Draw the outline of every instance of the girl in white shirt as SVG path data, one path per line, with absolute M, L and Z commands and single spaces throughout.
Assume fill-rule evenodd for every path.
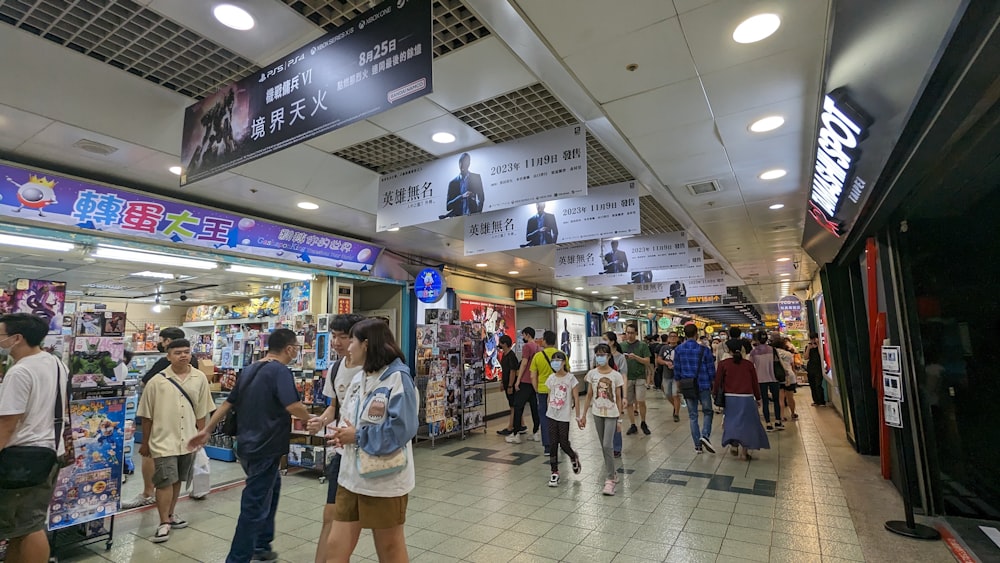
M 603 494 L 614 495 L 617 478 L 613 452 L 613 442 L 616 426 L 624 408 L 624 378 L 620 372 L 610 368 L 611 348 L 603 343 L 597 345 L 594 349 L 596 368 L 589 371 L 586 377 L 588 392 L 583 412 L 578 421 L 581 428 L 585 426 L 587 412 L 593 409 L 594 426 L 600 440 L 607 473 Z

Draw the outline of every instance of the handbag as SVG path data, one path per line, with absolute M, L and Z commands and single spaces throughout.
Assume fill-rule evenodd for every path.
M 54 422 L 54 449 L 40 446 L 9 446 L 0 451 L 0 490 L 14 490 L 38 486 L 46 483 L 54 469 L 68 466 L 76 460 L 72 440 L 72 424 L 64 424 L 68 418 L 63 407 L 62 388 L 60 381 L 62 374 L 62 364 L 57 361 L 57 394 L 53 412 Z M 64 443 L 65 453 L 61 456 L 56 455 L 61 439 Z M 66 397 L 70 396 L 70 383 L 67 378 Z
M 376 455 L 368 453 L 355 442 L 356 464 L 359 475 L 364 478 L 374 478 L 393 474 L 401 471 L 407 467 L 408 462 L 405 446 L 391 453 L 383 455 Z M 360 417 L 364 401 L 367 396 L 366 386 L 367 376 L 362 373 L 362 387 L 355 416 L 355 429 L 360 428 Z M 379 382 L 384 381 L 390 374 L 387 366 L 379 378 Z
M 723 370 L 721 379 L 719 387 L 715 391 L 714 395 L 713 400 L 715 406 L 724 409 L 726 405 L 725 386 L 725 370 Z
M 781 361 L 776 348 L 772 347 L 773 357 L 773 369 L 776 380 L 780 383 L 785 383 L 787 378 L 787 374 Z
M 693 378 L 682 378 L 678 380 L 678 385 L 682 396 L 687 400 L 698 401 L 700 398 L 699 376 L 704 363 L 704 356 L 708 349 L 702 348 L 697 370 Z
M 233 404 L 227 414 L 221 425 L 221 430 L 223 434 L 232 437 L 236 437 L 238 433 L 238 419 L 237 406 Z M 246 379 L 245 384 L 241 385 L 241 381 L 237 380 L 236 386 L 242 390 L 247 387 L 259 371 L 264 362 L 258 362 L 247 368 L 245 375 Z M 241 397 L 238 393 L 237 398 Z M 249 372 L 253 369 L 252 373 Z

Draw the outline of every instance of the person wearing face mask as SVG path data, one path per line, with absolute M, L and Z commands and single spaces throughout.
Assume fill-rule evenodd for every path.
M 153 476 L 155 469 L 153 457 L 141 457 L 140 471 L 143 481 L 143 490 L 132 499 L 127 501 L 123 501 L 121 505 L 122 509 L 131 509 L 156 503 Z M 159 334 L 159 342 L 156 349 L 161 353 L 165 353 L 167 348 L 172 341 L 185 338 L 184 332 L 181 328 L 173 327 L 162 328 Z M 139 394 L 141 395 L 142 391 L 152 378 L 170 367 L 170 362 L 166 354 L 154 363 L 152 367 L 142 376 Z M 198 364 L 195 355 L 191 354 L 190 363 L 193 368 L 198 369 Z M 136 417 L 135 428 L 142 428 L 142 422 L 141 417 Z M 137 439 L 135 445 L 137 451 L 141 446 L 143 442 Z M 137 433 L 144 441 L 145 436 Z
M 549 420 L 546 414 L 549 402 L 547 380 L 554 371 L 550 365 L 556 353 L 562 354 L 556 347 L 556 332 L 549 330 L 543 332 L 544 349 L 536 353 L 532 359 L 531 372 L 532 386 L 536 389 L 541 425 L 541 437 L 545 455 L 549 455 L 550 447 L 554 448 L 557 444 L 551 444 L 549 436 Z
M 621 410 L 625 408 L 624 397 L 624 376 L 610 366 L 611 348 L 603 343 L 597 345 L 594 349 L 596 368 L 589 371 L 586 377 L 588 391 L 585 405 L 580 420 L 581 427 L 586 425 L 586 413 L 592 409 L 595 429 L 600 440 L 605 463 L 606 477 L 603 495 L 614 496 L 617 477 L 613 453 L 613 439 L 617 423 Z
M 585 425 L 580 416 L 580 410 L 575 389 L 577 382 L 575 376 L 567 371 L 567 357 L 563 352 L 557 351 L 551 355 L 550 366 L 552 372 L 546 380 L 548 403 L 546 413 L 548 419 L 551 475 L 547 486 L 554 487 L 559 486 L 560 478 L 558 467 L 559 447 L 570 457 L 574 474 L 579 474 L 582 468 L 579 456 L 572 448 L 569 437 L 571 412 L 573 409 L 578 426 L 582 429 Z
M 521 333 L 523 345 L 521 351 L 522 355 L 518 369 L 519 376 L 514 378 L 513 384 L 514 392 L 513 400 L 514 406 L 513 420 L 516 425 L 522 425 L 525 406 L 529 406 L 533 423 L 533 428 L 529 434 L 525 426 L 520 426 L 521 430 L 517 433 L 509 432 L 504 439 L 509 443 L 520 443 L 519 434 L 527 434 L 529 441 L 541 441 L 540 429 L 539 408 L 536 396 L 536 390 L 532 383 L 531 370 L 532 360 L 540 348 L 535 342 L 535 329 L 526 326 Z M 499 433 L 506 432 L 507 428 Z
M 251 405 L 253 416 L 240 416 L 236 440 L 239 461 L 247 476 L 241 500 L 241 510 L 226 563 L 245 563 L 249 561 L 277 561 L 278 555 L 270 549 L 275 533 L 275 518 L 281 487 L 280 466 L 281 458 L 289 452 L 291 416 L 307 422 L 312 416 L 300 400 L 292 372 L 287 366 L 297 355 L 299 345 L 295 333 L 288 329 L 277 329 L 268 336 L 266 357 L 244 369 L 225 402 L 218 408 L 205 428 L 189 441 L 188 448 L 193 451 L 205 445 L 213 429 L 224 420 L 231 409 L 251 413 L 243 405 Z

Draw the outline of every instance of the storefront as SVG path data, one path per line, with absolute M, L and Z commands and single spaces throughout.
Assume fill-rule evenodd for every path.
M 121 441 L 118 459 L 125 459 L 112 488 L 109 480 L 102 486 L 114 505 L 104 512 L 117 512 L 118 504 L 137 495 L 142 487 L 132 436 L 140 437 L 132 421 L 138 393 L 137 380 L 164 354 L 156 348 L 162 328 L 182 327 L 201 369 L 210 379 L 217 404 L 223 400 L 242 369 L 265 354 L 267 333 L 281 326 L 298 332 L 303 351 L 291 366 L 304 401 L 319 412 L 327 405 L 318 392 L 335 355 L 330 344 L 329 321 L 332 314 L 353 312 L 387 319 L 396 334 L 409 319 L 403 313 L 409 300 L 404 283 L 372 276 L 382 249 L 362 241 L 282 225 L 37 169 L 0 163 L 5 181 L 0 188 L 0 276 L 3 282 L 0 312 L 31 312 L 51 319 L 46 349 L 61 356 L 70 368 L 75 398 L 122 397 L 131 416 L 112 422 Z M 244 478 L 234 456 L 232 439 L 221 434 L 214 436 L 207 451 L 211 485 L 216 486 Z M 289 427 L 294 443 L 287 463 L 322 472 L 328 448 L 301 428 Z M 69 524 L 63 515 L 51 525 Z M 0 378 L 7 359 L 0 357 Z
M 881 454 L 883 477 L 890 478 L 920 513 L 1000 520 L 1000 491 L 993 483 L 1000 443 L 992 400 L 998 387 L 992 368 L 999 358 L 991 340 L 999 318 L 993 295 L 998 278 L 993 205 L 1000 203 L 998 156 L 1000 141 L 995 90 L 995 62 L 1000 43 L 993 33 L 1000 11 L 996 2 L 887 2 L 874 7 L 863 2 L 838 2 L 827 83 L 848 109 L 835 127 L 847 158 L 841 162 L 845 182 L 831 190 L 828 176 L 807 223 L 803 246 L 821 266 L 822 291 L 815 302 L 817 323 L 830 334 L 830 362 L 840 392 L 848 438 L 862 454 Z M 890 383 L 895 377 L 883 360 L 882 346 L 899 347 L 900 399 L 894 399 Z M 876 57 L 900 66 L 898 78 L 895 70 L 857 64 L 869 48 L 894 53 L 894 57 Z M 920 34 L 890 33 L 904 20 L 891 17 L 898 10 Z M 889 425 L 899 426 L 900 447 L 892 440 Z M 830 194 L 838 194 L 833 206 L 824 207 Z

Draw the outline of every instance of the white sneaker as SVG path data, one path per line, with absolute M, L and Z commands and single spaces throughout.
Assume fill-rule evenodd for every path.
M 512 434 L 505 437 L 505 442 L 511 444 L 521 444 L 522 442 L 521 438 L 516 434 Z
M 163 523 L 158 526 L 154 535 L 150 537 L 150 541 L 154 543 L 162 543 L 168 541 L 170 537 L 171 525 L 168 523 Z
M 535 432 L 529 439 L 530 439 L 536 442 L 541 442 L 541 438 L 540 431 L 539 432 Z
M 548 482 L 548 486 L 551 487 L 557 487 L 559 483 L 560 477 L 559 478 L 559 473 L 555 472 L 557 473 L 552 473 L 549 481 Z
M 128 501 L 122 502 L 121 507 L 123 509 L 131 509 L 155 504 L 155 497 L 151 496 L 147 497 L 140 491 L 132 500 Z

